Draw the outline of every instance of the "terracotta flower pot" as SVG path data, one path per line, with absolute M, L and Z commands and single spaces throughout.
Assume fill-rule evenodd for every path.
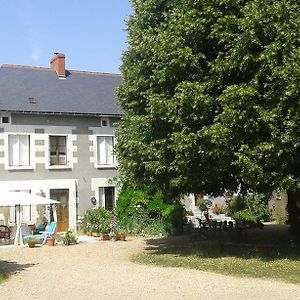
M 47 241 L 48 246 L 54 246 L 55 244 L 55 238 L 48 238 Z
M 110 238 L 109 234 L 102 234 L 101 239 L 102 240 L 110 240 Z
M 123 233 L 119 233 L 121 234 L 117 234 L 117 240 L 121 241 L 125 241 L 126 239 L 126 235 Z

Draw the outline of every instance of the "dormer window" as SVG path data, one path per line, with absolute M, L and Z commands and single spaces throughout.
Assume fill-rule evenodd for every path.
M 101 121 L 101 126 L 103 127 L 107 127 L 108 125 L 108 119 L 104 118 L 106 119 L 102 118 Z
M 2 119 L 2 123 L 5 124 L 10 123 L 10 118 L 7 116 L 3 116 Z
M 0 114 L 0 124 L 8 124 L 12 121 L 11 120 L 10 114 Z

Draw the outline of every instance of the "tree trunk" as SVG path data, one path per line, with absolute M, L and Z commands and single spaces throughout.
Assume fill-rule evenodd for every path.
M 288 215 L 289 215 L 288 219 L 290 226 L 290 231 L 296 239 L 300 241 L 300 190 L 293 191 L 289 190 L 291 191 L 288 191 L 288 202 L 287 207 Z

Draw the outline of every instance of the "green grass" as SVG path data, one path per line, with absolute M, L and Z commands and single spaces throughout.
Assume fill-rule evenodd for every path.
M 7 275 L 1 268 L 0 266 L 0 284 L 5 280 L 7 279 Z
M 148 241 L 148 246 L 144 252 L 133 257 L 133 261 L 138 263 L 170 267 L 181 267 L 219 273 L 234 276 L 273 279 L 296 284 L 300 284 L 300 249 L 286 242 L 280 237 L 269 236 L 262 238 L 257 235 L 254 246 L 246 247 L 226 247 L 223 250 L 220 246 L 220 239 L 201 240 L 201 239 L 191 241 L 187 238 L 179 239 L 168 239 L 152 240 Z M 270 246 L 270 240 L 274 243 L 274 247 L 270 248 L 266 248 L 255 245 L 263 244 L 267 241 Z M 251 235 L 247 242 L 251 241 Z

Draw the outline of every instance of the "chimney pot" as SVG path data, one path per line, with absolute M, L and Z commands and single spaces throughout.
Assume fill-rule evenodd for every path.
M 64 78 L 66 77 L 65 62 L 65 55 L 62 53 L 55 52 L 53 57 L 50 62 L 51 68 L 55 70 L 57 74 L 60 78 Z

